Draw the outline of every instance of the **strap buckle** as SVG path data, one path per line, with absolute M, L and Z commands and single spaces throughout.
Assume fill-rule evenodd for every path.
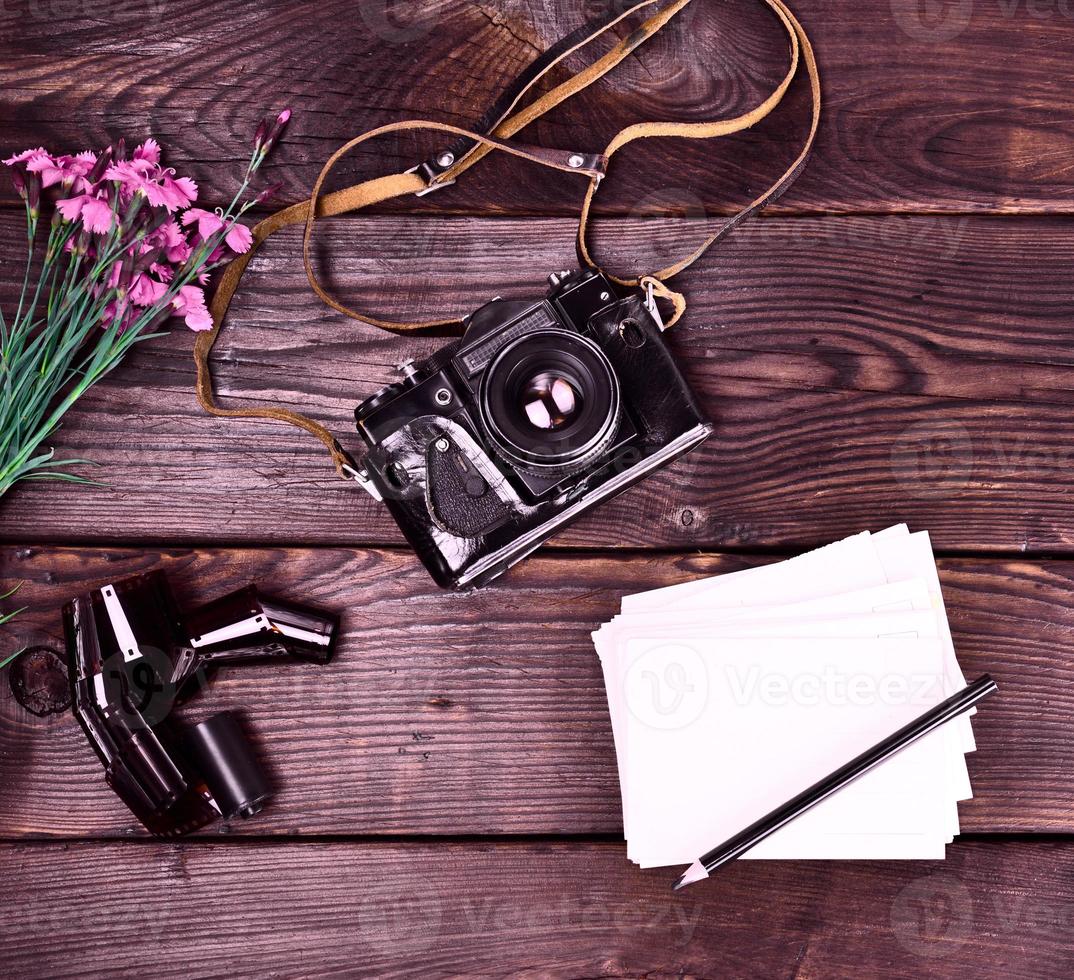
M 348 464 L 343 464 L 342 467 L 343 472 L 361 486 L 371 497 L 379 502 L 383 502 L 383 496 L 372 480 L 367 469 L 359 469 Z
M 451 186 L 456 183 L 456 178 L 444 181 L 437 181 L 434 173 L 431 177 L 428 173 L 428 165 L 424 163 L 415 166 L 407 170 L 406 173 L 418 173 L 427 181 L 427 186 L 423 189 L 416 192 L 414 196 L 419 197 L 423 197 L 434 192 Z
M 666 330 L 665 323 L 661 314 L 654 295 L 654 281 L 650 278 L 646 281 L 644 305 L 655 321 L 661 332 Z

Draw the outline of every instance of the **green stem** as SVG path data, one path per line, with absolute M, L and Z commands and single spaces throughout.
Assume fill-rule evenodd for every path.
M 29 285 L 29 280 L 35 253 L 36 224 L 33 220 L 28 204 L 27 206 L 28 234 L 28 254 L 19 301 L 13 324 L 13 332 L 17 330 L 25 303 Z

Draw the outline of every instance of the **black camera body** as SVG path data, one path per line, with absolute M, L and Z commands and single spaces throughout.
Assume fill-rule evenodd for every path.
M 403 365 L 403 378 L 362 403 L 355 412 L 358 429 L 370 448 L 358 480 L 386 505 L 438 585 L 470 589 L 490 582 L 582 514 L 699 445 L 712 431 L 664 341 L 656 307 L 640 289 L 623 294 L 603 274 L 585 271 L 553 274 L 548 296 L 535 302 L 493 300 L 467 318 L 465 335 L 423 362 Z

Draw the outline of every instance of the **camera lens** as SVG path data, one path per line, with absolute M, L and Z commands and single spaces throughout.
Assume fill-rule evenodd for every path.
M 539 475 L 555 477 L 581 472 L 611 446 L 618 430 L 620 417 L 620 386 L 610 362 L 598 346 L 583 336 L 557 328 L 529 333 L 504 347 L 489 365 L 482 382 L 480 406 L 484 427 L 497 454 L 517 468 Z
M 560 372 L 542 371 L 525 384 L 522 399 L 523 411 L 532 425 L 539 429 L 553 431 L 565 427 L 578 417 L 583 405 L 583 397 L 570 378 L 565 377 Z

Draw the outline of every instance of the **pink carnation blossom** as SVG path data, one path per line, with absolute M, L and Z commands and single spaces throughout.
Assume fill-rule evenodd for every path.
M 187 326 L 194 331 L 203 331 L 211 329 L 213 324 L 212 318 L 207 308 L 204 291 L 199 287 L 188 285 L 181 288 L 178 295 L 172 300 L 172 304 L 178 314 L 183 317 Z
M 197 223 L 197 232 L 201 239 L 206 240 L 221 229 L 225 223 L 219 215 L 199 208 L 192 207 L 184 213 L 181 220 L 184 227 Z
M 85 151 L 75 156 L 61 156 L 54 158 L 46 154 L 32 157 L 27 164 L 27 171 L 39 174 L 44 188 L 61 183 L 74 189 L 76 193 L 87 193 L 92 187 L 86 178 L 97 161 L 96 155 L 89 151 Z
M 5 165 L 10 167 L 29 162 L 38 156 L 48 157 L 49 155 L 43 147 L 37 147 L 39 148 L 26 150 L 2 161 Z
M 202 240 L 207 240 L 226 226 L 220 215 L 197 208 L 191 208 L 183 214 L 182 221 L 186 227 L 197 222 L 197 232 Z M 245 254 L 252 247 L 252 235 L 249 228 L 236 221 L 232 221 L 225 236 L 227 247 L 236 254 Z M 215 250 L 210 261 L 217 261 L 221 257 Z
M 111 231 L 114 221 L 113 211 L 108 202 L 99 199 L 89 194 L 82 194 L 75 197 L 56 201 L 56 207 L 65 219 L 72 222 L 80 218 L 86 230 L 92 233 L 104 234 Z
M 167 200 L 173 203 L 174 207 L 168 210 L 185 208 L 190 204 L 197 200 L 198 192 L 197 184 L 191 179 L 186 177 L 174 178 L 175 170 L 162 170 L 160 176 Z
M 156 280 L 143 273 L 136 275 L 128 291 L 130 302 L 137 306 L 145 307 L 154 305 L 162 300 L 168 288 L 165 283 Z
M 193 250 L 185 235 L 176 221 L 173 219 L 166 222 L 148 236 L 146 241 L 152 246 L 161 247 L 164 251 L 164 255 L 169 263 L 180 265 L 189 258 Z
M 236 254 L 244 254 L 249 251 L 252 246 L 252 234 L 249 228 L 238 221 L 232 223 L 225 238 L 226 245 Z
M 132 159 L 137 160 L 143 160 L 156 165 L 160 163 L 161 153 L 160 147 L 155 139 L 150 138 L 136 148 L 132 155 Z
M 83 271 L 95 270 L 88 290 L 105 308 L 100 323 L 120 332 L 170 312 L 184 319 L 188 327 L 199 332 L 213 327 L 206 290 L 214 269 L 253 248 L 253 231 L 239 220 L 251 207 L 262 204 L 280 190 L 278 184 L 224 211 L 193 207 L 200 193 L 197 183 L 162 165 L 162 148 L 155 139 L 146 139 L 129 152 L 121 139 L 97 153 L 87 150 L 73 155 L 53 155 L 43 147 L 31 148 L 3 160 L 19 193 L 27 203 L 31 231 L 36 225 L 41 190 L 56 188 L 53 199 L 58 217 L 71 227 L 62 248 Z M 261 166 L 269 150 L 279 139 L 292 114 L 287 110 L 263 121 L 246 175 L 247 179 Z M 96 264 L 101 256 L 113 256 L 107 268 Z
M 141 157 L 116 163 L 106 170 L 104 176 L 106 180 L 118 181 L 121 185 L 124 197 L 128 199 L 139 191 L 145 194 L 150 204 L 155 207 L 163 207 L 171 213 L 185 208 L 197 198 L 198 189 L 196 183 L 188 178 L 175 178 L 173 170 L 162 170 L 148 158 Z

